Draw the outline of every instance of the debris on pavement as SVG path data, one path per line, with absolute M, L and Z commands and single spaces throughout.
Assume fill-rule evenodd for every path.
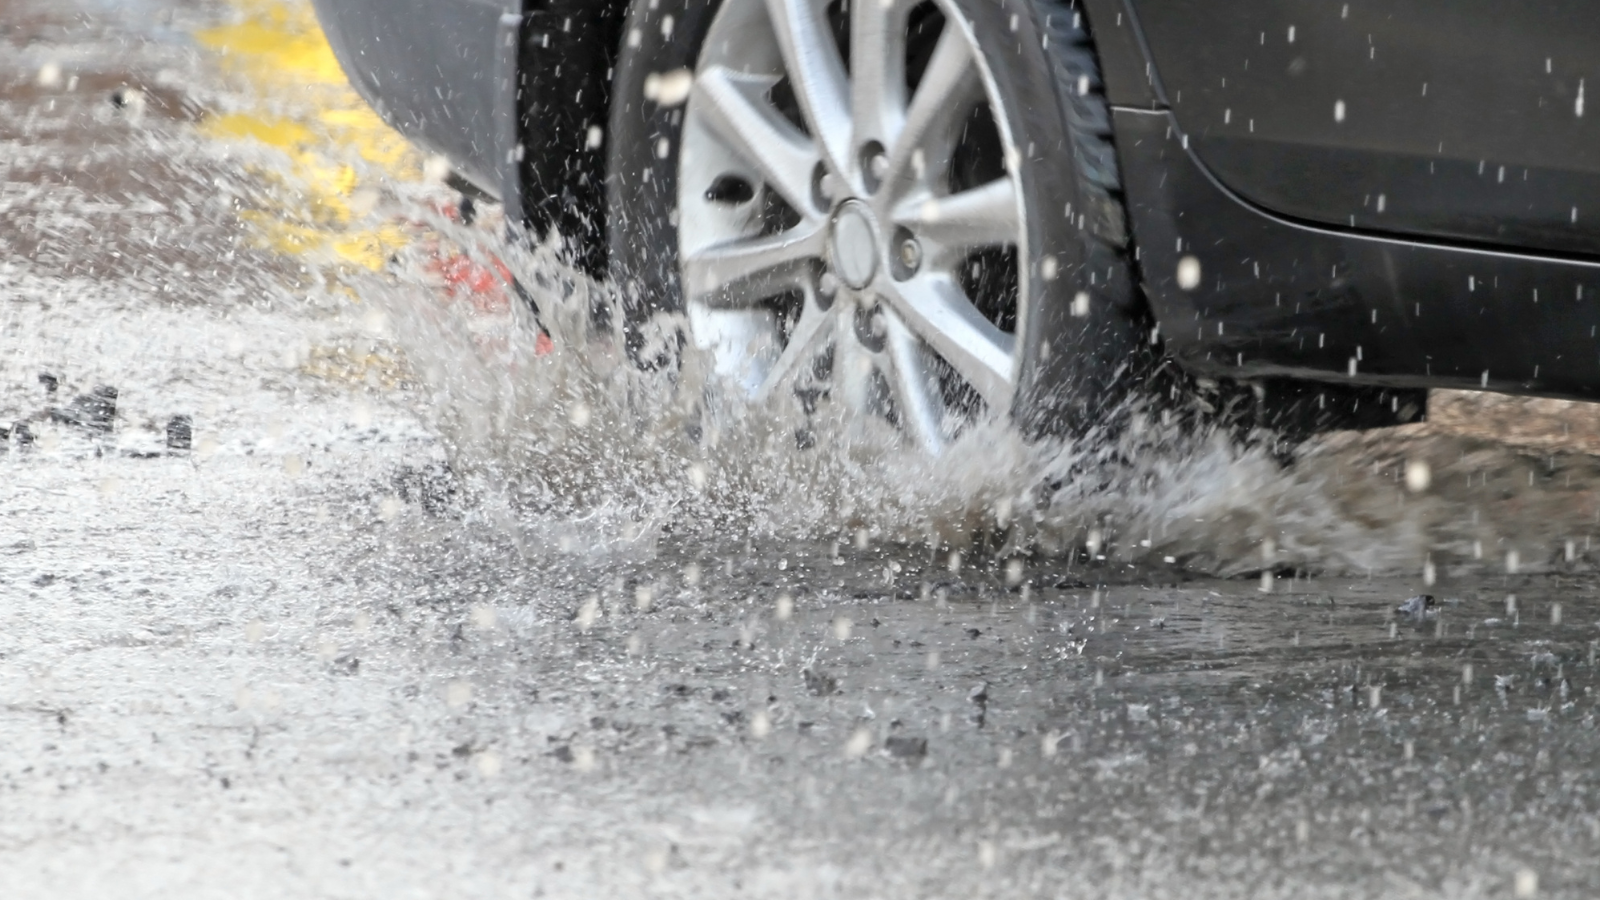
M 1399 605 L 1396 609 L 1396 613 L 1418 620 L 1436 616 L 1438 611 L 1434 596 L 1424 594 L 1410 597 Z
M 108 385 L 98 385 L 88 394 L 79 395 L 65 408 L 51 407 L 46 414 L 51 421 L 103 433 L 109 433 L 113 428 L 117 410 L 118 388 Z

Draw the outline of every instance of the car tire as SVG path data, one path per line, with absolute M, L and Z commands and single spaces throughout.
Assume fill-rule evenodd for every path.
M 1016 249 L 1011 380 L 986 382 L 985 406 L 997 397 L 1012 421 L 1027 432 L 1085 434 L 1112 426 L 1117 413 L 1153 369 L 1148 322 L 1135 287 L 1109 114 L 1086 21 L 1078 10 L 1050 0 L 927 0 L 942 15 L 959 16 L 983 60 L 980 68 L 994 129 L 1011 150 L 1004 174 L 1022 197 Z M 630 350 L 644 364 L 669 363 L 677 347 L 695 336 L 673 337 L 673 323 L 693 322 L 685 299 L 684 230 L 700 227 L 681 201 L 701 196 L 683 191 L 686 122 L 692 112 L 706 107 L 694 93 L 705 89 L 705 43 L 727 3 L 761 7 L 760 0 L 636 0 L 629 9 L 616 69 L 608 139 L 607 238 L 611 272 L 621 298 Z M 843 268 L 840 206 L 829 211 L 829 249 L 823 265 Z M 663 97 L 664 79 L 681 77 L 694 72 L 693 92 L 677 84 Z M 871 225 L 892 267 L 886 220 Z M 876 298 L 865 288 L 855 301 L 863 309 Z M 985 312 L 1002 332 L 1005 314 Z M 907 323 L 917 314 L 886 306 Z M 972 265 L 972 284 L 980 284 L 980 266 Z M 728 53 L 725 39 L 712 52 Z M 969 122 L 960 141 L 975 133 Z

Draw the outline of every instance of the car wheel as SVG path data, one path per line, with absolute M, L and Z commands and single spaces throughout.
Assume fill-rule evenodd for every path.
M 1030 431 L 1086 432 L 1106 423 L 1140 378 L 1148 351 L 1132 285 L 1107 108 L 1084 21 L 1068 6 L 1042 0 L 635 0 L 629 12 L 615 80 L 608 163 L 608 241 L 612 268 L 639 351 L 646 323 L 668 313 L 726 382 L 759 403 L 793 396 L 896 426 L 910 443 L 936 454 L 972 423 L 990 416 L 1008 417 Z M 642 352 L 654 360 L 671 341 Z

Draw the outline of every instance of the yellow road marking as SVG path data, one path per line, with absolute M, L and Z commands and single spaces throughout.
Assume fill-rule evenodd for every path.
M 422 178 L 421 155 L 382 121 L 350 87 L 309 6 L 288 0 L 233 0 L 237 18 L 233 23 L 196 32 L 196 41 L 214 52 L 224 73 L 241 80 L 255 101 L 250 109 L 207 117 L 199 126 L 203 135 L 219 141 L 252 141 L 281 150 L 291 162 L 286 171 L 255 171 L 268 188 L 269 206 L 241 213 L 262 245 L 312 264 L 348 265 L 376 271 L 410 239 L 400 227 L 364 225 L 352 206 L 358 191 L 384 178 L 410 182 Z

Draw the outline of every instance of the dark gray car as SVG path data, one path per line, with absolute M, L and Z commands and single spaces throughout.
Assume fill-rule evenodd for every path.
M 559 233 L 580 266 L 615 280 L 634 324 L 661 312 L 683 313 L 689 337 L 757 401 L 793 397 L 887 420 L 934 452 L 977 415 L 1008 414 L 1027 427 L 1081 432 L 1102 422 L 1132 394 L 1172 391 L 1162 360 L 1247 407 L 1248 420 L 1296 432 L 1408 422 L 1423 415 L 1427 387 L 1452 386 L 1590 399 L 1600 393 L 1600 123 L 1585 113 L 1586 67 L 1600 14 L 1573 0 L 1511 10 L 1479 0 L 1417 0 L 1388 4 L 1170 0 L 533 0 L 505 5 L 475 0 L 316 0 L 320 17 L 353 83 L 400 131 L 450 159 L 461 174 L 539 234 Z

